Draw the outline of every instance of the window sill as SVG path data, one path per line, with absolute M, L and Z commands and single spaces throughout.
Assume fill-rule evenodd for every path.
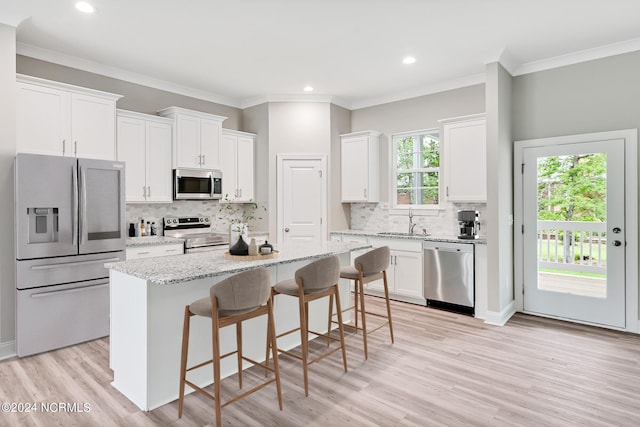
M 426 206 L 422 207 L 410 206 L 412 210 L 412 214 L 415 216 L 426 216 L 433 217 L 437 216 L 442 212 L 446 210 L 440 206 Z M 407 216 L 409 212 L 409 206 L 404 207 L 394 207 L 389 209 L 388 212 L 389 215 L 402 216 Z

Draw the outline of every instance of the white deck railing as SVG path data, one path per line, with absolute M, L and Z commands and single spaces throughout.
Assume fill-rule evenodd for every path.
M 606 234 L 606 223 L 571 221 L 549 221 L 539 220 L 537 236 L 538 260 L 539 268 L 588 272 L 606 274 L 607 243 Z

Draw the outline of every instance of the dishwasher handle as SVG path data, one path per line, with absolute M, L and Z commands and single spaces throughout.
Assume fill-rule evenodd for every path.
M 458 253 L 473 253 L 473 245 L 465 244 L 451 244 L 447 245 L 423 244 L 423 250 L 428 250 L 441 252 Z
M 430 250 L 445 252 L 461 252 L 461 249 L 457 248 L 449 248 L 433 247 L 427 248 L 429 247 L 423 249 Z

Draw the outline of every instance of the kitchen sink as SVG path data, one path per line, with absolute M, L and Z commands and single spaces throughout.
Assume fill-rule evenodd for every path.
M 376 234 L 386 236 L 418 236 L 416 237 L 425 236 L 429 236 L 429 234 L 419 233 L 396 232 L 395 232 L 379 232 Z

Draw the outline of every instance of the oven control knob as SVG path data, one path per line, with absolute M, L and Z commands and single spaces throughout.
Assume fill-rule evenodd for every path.
M 209 222 L 209 218 L 207 216 L 204 220 L 205 222 Z

